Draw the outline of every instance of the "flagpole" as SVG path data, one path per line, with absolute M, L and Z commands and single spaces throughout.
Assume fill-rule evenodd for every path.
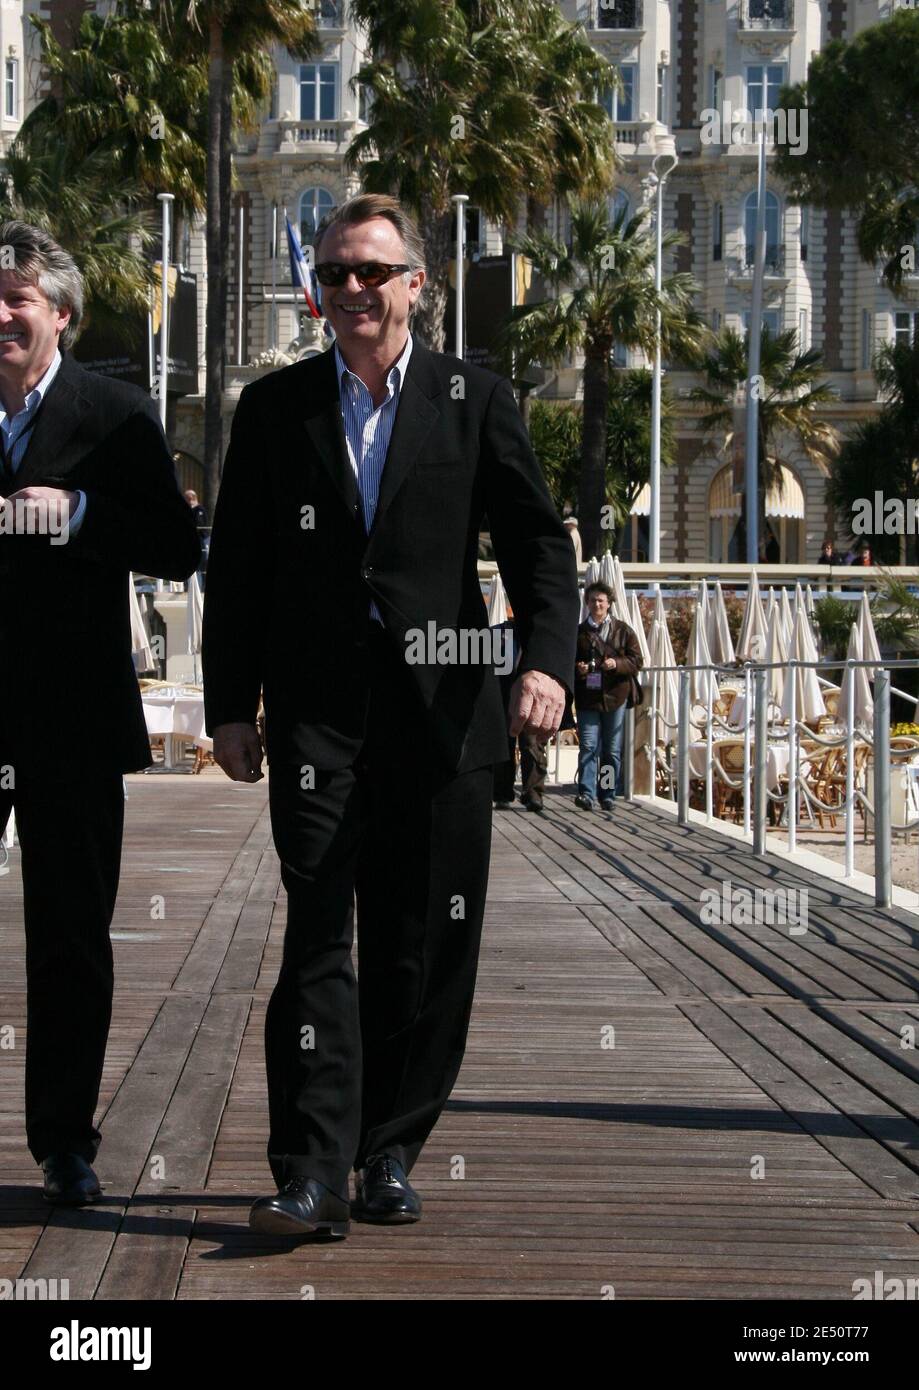
M 278 219 L 278 203 L 272 202 L 272 251 L 271 280 L 271 321 L 270 338 L 272 351 L 277 351 L 278 343 L 278 320 L 276 294 L 277 290 Z

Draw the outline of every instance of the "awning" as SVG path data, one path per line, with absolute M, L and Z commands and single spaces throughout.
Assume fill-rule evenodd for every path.
M 650 516 L 651 506 L 651 491 L 650 482 L 644 485 L 630 509 L 630 514 L 640 516 Z
M 805 500 L 802 486 L 796 476 L 784 463 L 780 467 L 780 478 L 768 490 L 765 501 L 765 515 L 770 518 L 780 518 L 805 519 Z M 710 517 L 740 517 L 742 510 L 742 496 L 733 491 L 732 467 L 728 464 L 715 475 L 710 488 L 708 513 Z

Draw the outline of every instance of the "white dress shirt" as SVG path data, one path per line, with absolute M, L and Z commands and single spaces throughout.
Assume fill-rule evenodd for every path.
M 31 437 L 31 425 L 40 404 L 60 368 L 62 360 L 60 350 L 56 349 L 51 363 L 40 381 L 26 394 L 24 408 L 13 416 L 9 416 L 0 399 L 0 431 L 2 431 L 4 453 L 15 478 Z M 77 503 L 69 522 L 69 533 L 74 536 L 81 525 L 86 509 L 86 494 L 77 490 Z
M 375 408 L 371 393 L 365 383 L 347 367 L 336 341 L 333 351 L 337 369 L 344 431 L 350 461 L 355 474 L 362 506 L 365 525 L 368 535 L 372 526 L 379 495 L 380 483 L 394 424 L 400 396 L 413 346 L 412 337 L 409 333 L 404 351 L 388 373 L 386 399 Z M 375 603 L 371 599 L 370 616 L 382 624 L 382 618 Z

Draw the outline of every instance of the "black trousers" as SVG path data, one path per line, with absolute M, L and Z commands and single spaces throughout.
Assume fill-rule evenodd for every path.
M 26 944 L 27 1016 L 25 1099 L 26 1127 L 29 1149 L 38 1164 L 50 1153 L 75 1152 L 92 1162 L 102 1137 L 93 1125 L 111 1017 L 113 989 L 113 961 L 109 932 L 118 888 L 124 812 L 122 773 L 43 767 L 18 759 L 0 738 L 0 768 L 13 768 L 14 787 L 0 790 L 0 827 L 5 828 L 14 808 L 21 851 Z
M 269 790 L 273 832 L 288 898 L 288 919 L 281 971 L 266 1014 L 266 1056 L 270 1114 L 269 1161 L 277 1183 L 292 1175 L 312 1176 L 346 1197 L 348 1174 L 374 1152 L 388 1152 L 410 1170 L 450 1094 L 461 1065 L 471 1011 L 488 876 L 491 828 L 492 765 L 458 774 L 440 765 L 427 730 L 424 710 L 401 654 L 380 627 L 371 623 L 371 695 L 366 739 L 354 765 L 334 772 L 305 770 L 272 765 Z M 357 898 L 358 980 L 350 963 Z

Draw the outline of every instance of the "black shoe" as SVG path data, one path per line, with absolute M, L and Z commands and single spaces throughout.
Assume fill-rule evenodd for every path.
M 366 1222 L 396 1224 L 414 1222 L 420 1218 L 422 1205 L 419 1195 L 410 1185 L 402 1165 L 388 1154 L 378 1154 L 368 1157 L 365 1167 L 358 1171 L 356 1182 L 356 1196 L 351 1205 L 351 1211 L 355 1219 Z
M 602 798 L 599 804 L 601 809 L 606 812 L 612 812 L 614 809 L 615 803 L 613 798 Z
M 591 811 L 594 806 L 592 799 L 586 796 L 579 795 L 575 797 L 575 805 L 584 810 Z
M 301 1176 L 286 1180 L 275 1196 L 260 1198 L 252 1206 L 249 1216 L 249 1228 L 259 1233 L 280 1236 L 293 1236 L 321 1233 L 340 1238 L 347 1236 L 350 1229 L 350 1210 L 348 1202 L 315 1179 Z
M 91 1165 L 79 1155 L 74 1153 L 60 1153 L 47 1156 L 42 1162 L 43 1175 L 43 1196 L 50 1203 L 57 1205 L 78 1206 L 94 1202 L 100 1197 L 101 1191 L 97 1177 Z
M 543 805 L 542 801 L 528 800 L 523 802 L 525 809 L 529 812 L 541 815 L 545 815 L 544 805 Z
M 512 797 L 510 800 L 504 799 L 495 800 L 494 805 L 494 809 L 499 810 L 503 810 L 511 808 L 514 804 L 514 800 Z

